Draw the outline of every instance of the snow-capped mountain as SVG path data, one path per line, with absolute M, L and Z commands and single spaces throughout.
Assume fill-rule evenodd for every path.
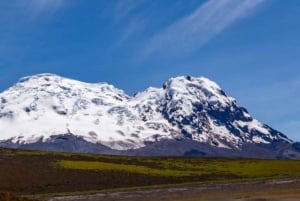
M 58 140 L 57 136 L 73 136 L 76 144 L 76 139 L 92 145 L 105 147 L 111 150 L 118 150 L 122 151 L 143 149 L 156 143 L 169 141 L 178 142 L 193 142 L 227 150 L 240 150 L 246 145 L 270 145 L 276 143 L 292 144 L 291 140 L 281 133 L 251 117 L 245 108 L 238 106 L 234 98 L 227 96 L 217 84 L 204 77 L 195 78 L 188 76 L 184 76 L 168 79 L 161 88 L 150 88 L 133 96 L 126 95 L 123 91 L 105 83 L 87 83 L 65 78 L 52 74 L 40 74 L 21 79 L 12 87 L 0 94 L 0 145 L 12 147 L 24 147 L 39 144 L 39 150 L 43 143 L 48 145 Z M 84 149 L 87 153 L 90 149 Z

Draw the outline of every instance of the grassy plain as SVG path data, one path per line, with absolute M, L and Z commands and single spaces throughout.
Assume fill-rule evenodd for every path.
M 31 195 L 34 194 L 42 194 L 61 193 L 63 194 L 83 192 L 98 192 L 110 190 L 129 189 L 139 189 L 153 187 L 157 187 L 162 188 L 168 186 L 214 183 L 220 183 L 259 180 L 267 179 L 300 177 L 300 161 L 290 160 L 268 160 L 246 159 L 201 158 L 171 157 L 139 157 L 96 155 L 60 153 L 33 151 L 27 151 L 7 149 L 0 149 L 0 191 Z

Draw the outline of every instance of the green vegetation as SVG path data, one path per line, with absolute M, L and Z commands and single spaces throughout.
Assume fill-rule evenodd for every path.
M 183 176 L 191 176 L 195 172 L 191 171 L 181 171 L 171 168 L 165 168 L 160 169 L 147 167 L 146 166 L 136 165 L 132 165 L 120 164 L 103 162 L 87 161 L 71 161 L 63 160 L 58 163 L 61 167 L 71 169 L 87 170 L 106 171 L 115 171 L 131 173 L 148 175 L 155 176 L 168 176 L 172 177 L 172 176 L 176 177 Z
M 187 177 L 206 176 L 208 179 L 198 181 L 203 182 L 221 180 L 252 179 L 258 179 L 280 177 L 287 177 L 300 176 L 300 161 L 282 160 L 265 160 L 243 159 L 222 159 L 188 158 L 136 158 L 136 160 L 129 160 L 128 158 L 124 158 L 125 160 L 114 163 L 107 162 L 93 161 L 62 160 L 57 163 L 60 167 L 68 169 L 95 171 L 115 171 L 129 173 L 141 174 L 151 176 L 180 177 Z M 119 163 L 123 161 L 123 165 Z
M 56 193 L 79 192 L 91 192 L 118 189 L 126 189 L 152 187 L 159 187 L 173 185 L 220 182 L 252 180 L 256 180 L 269 178 L 292 177 L 300 177 L 300 161 L 290 160 L 272 160 L 238 159 L 202 158 L 158 157 L 137 157 L 81 154 L 57 153 L 49 152 L 0 149 L 0 189 L 4 191 L 20 194 L 41 194 Z

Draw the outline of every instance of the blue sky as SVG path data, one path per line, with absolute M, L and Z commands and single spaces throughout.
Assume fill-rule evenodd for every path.
M 230 95 L 236 98 L 239 104 L 247 108 L 254 117 L 283 132 L 293 139 L 300 141 L 300 0 L 173 0 L 8 0 L 0 0 L 0 91 L 5 90 L 23 76 L 48 72 L 88 82 L 108 82 L 130 94 L 143 90 L 150 85 L 160 87 L 164 81 L 170 77 L 181 75 L 205 76 L 215 81 Z

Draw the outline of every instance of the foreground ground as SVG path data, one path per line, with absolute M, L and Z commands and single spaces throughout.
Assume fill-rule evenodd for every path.
M 225 201 L 237 200 L 242 201 L 246 200 L 257 201 L 300 201 L 300 179 L 275 179 L 277 180 L 272 180 L 249 182 L 241 182 L 217 184 L 210 184 L 191 186 L 171 188 L 141 190 L 137 191 L 127 191 L 104 193 L 99 193 L 87 195 L 78 195 L 49 198 L 46 200 L 53 201 L 103 201 L 101 200 L 110 201 L 158 201 L 156 200 L 165 201 L 216 201 L 214 200 Z
M 274 196 L 278 198 L 300 198 L 299 193 L 300 185 L 297 179 L 300 175 L 300 161 L 284 160 L 227 159 L 209 158 L 183 158 L 173 157 L 169 158 L 157 157 L 134 157 L 57 153 L 0 149 L 0 191 L 11 192 L 15 194 L 39 196 L 53 200 L 71 201 L 84 200 L 88 201 L 107 200 L 142 200 L 163 200 L 178 200 L 192 201 L 201 198 L 250 198 L 254 196 Z M 68 196 L 74 194 L 91 194 L 82 196 L 54 198 L 58 195 Z M 113 194 L 108 192 L 115 191 Z

